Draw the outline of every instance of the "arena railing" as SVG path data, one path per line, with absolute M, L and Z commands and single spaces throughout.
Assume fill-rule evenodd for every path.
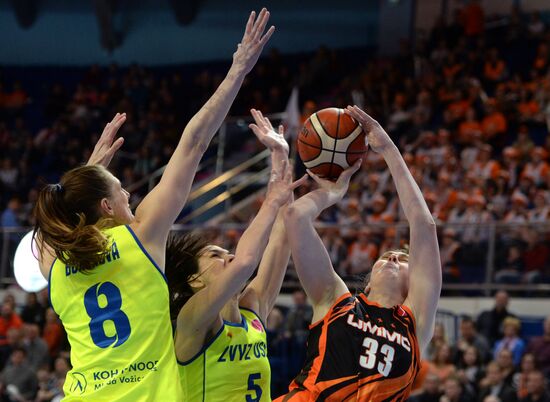
M 439 223 L 438 229 L 441 236 L 446 229 L 452 229 L 457 233 L 460 249 L 452 264 L 443 267 L 444 271 L 443 292 L 452 295 L 471 295 L 488 296 L 498 289 L 508 290 L 519 295 L 550 295 L 550 257 L 544 262 L 529 274 L 515 275 L 512 270 L 509 276 L 503 269 L 507 269 L 507 260 L 510 249 L 519 245 L 520 249 L 527 248 L 537 254 L 536 247 L 549 248 L 550 222 L 540 223 L 512 223 L 494 222 L 487 224 L 459 224 Z M 245 230 L 247 224 L 237 223 L 205 223 L 201 224 L 175 224 L 173 230 L 177 232 L 198 231 L 231 249 L 240 233 Z M 13 267 L 13 259 L 19 240 L 33 228 L 0 228 L 0 277 L 3 284 L 14 284 Z M 395 233 L 388 247 L 400 247 L 408 234 L 408 226 L 404 223 L 367 225 L 371 233 L 385 233 L 390 227 Z M 460 242 L 460 234 L 468 230 L 485 232 L 489 236 L 483 241 L 475 243 Z M 316 226 L 321 234 L 329 231 L 356 231 L 367 226 L 349 226 L 321 223 Z M 300 287 L 291 262 L 283 287 L 286 291 Z M 361 275 L 347 275 L 341 272 L 351 289 L 360 289 L 362 285 Z M 371 263 L 366 265 L 365 270 L 370 268 Z M 334 266 L 339 271 L 340 265 Z M 440 240 L 440 248 L 444 242 Z

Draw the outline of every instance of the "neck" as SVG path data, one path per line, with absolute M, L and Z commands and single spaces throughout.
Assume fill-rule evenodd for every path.
M 397 292 L 390 292 L 382 291 L 378 292 L 373 290 L 371 290 L 368 296 L 368 299 L 379 304 L 383 307 L 390 308 L 399 304 L 403 304 L 403 298 L 399 296 L 395 296 L 399 293 Z
M 225 304 L 220 313 L 222 318 L 227 321 L 234 323 L 241 323 L 241 315 L 239 310 L 238 299 L 238 295 L 235 295 Z

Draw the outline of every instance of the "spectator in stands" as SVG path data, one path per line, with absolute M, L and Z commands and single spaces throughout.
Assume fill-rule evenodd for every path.
M 14 310 L 14 303 L 6 298 L 2 305 L 0 317 L 0 350 L 3 350 L 8 344 L 7 336 L 7 332 L 12 328 L 21 328 L 23 324 L 21 319 L 18 314 Z
M 336 228 L 328 228 L 320 233 L 322 233 L 321 237 L 326 249 L 329 254 L 332 263 L 338 273 L 343 276 L 346 275 L 343 264 L 347 257 L 348 251 L 346 246 L 342 238 L 339 234 L 339 230 Z
M 487 366 L 486 376 L 480 381 L 480 388 L 478 400 L 481 402 L 489 395 L 498 397 L 501 402 L 516 402 L 517 400 L 516 393 L 512 387 L 504 381 L 504 375 L 499 365 L 495 362 L 490 362 Z
M 516 373 L 516 366 L 513 360 L 513 355 L 511 351 L 507 349 L 501 349 L 497 356 L 496 361 L 501 369 L 505 383 L 511 386 L 514 384 L 513 378 Z
M 9 200 L 6 208 L 1 215 L 0 222 L 0 227 L 9 228 L 17 228 L 21 227 L 21 223 L 19 217 L 21 206 L 21 201 L 19 197 L 15 196 Z
M 43 305 L 38 302 L 37 294 L 33 292 L 27 294 L 26 301 L 21 313 L 21 318 L 24 323 L 35 324 L 39 325 L 41 328 L 44 326 L 45 314 L 45 309 Z
M 288 312 L 285 325 L 285 337 L 294 339 L 299 344 L 304 345 L 308 335 L 311 322 L 313 315 L 313 309 L 307 302 L 306 295 L 303 290 L 298 290 L 293 293 L 293 305 Z
M 421 391 L 415 395 L 410 397 L 407 401 L 414 402 L 440 402 L 440 398 L 442 394 L 440 390 L 440 382 L 439 378 L 436 374 L 432 373 L 428 373 L 425 378 L 422 387 Z
M 28 363 L 31 368 L 35 371 L 41 368 L 47 367 L 49 363 L 49 353 L 48 346 L 44 340 L 40 336 L 40 327 L 36 324 L 25 324 L 24 329 L 24 334 L 23 345 L 25 349 Z
M 445 328 L 441 322 L 436 322 L 434 326 L 434 332 L 431 340 L 425 352 L 425 358 L 430 361 L 434 359 L 436 353 L 440 346 L 448 343 L 446 335 Z
M 5 387 L 5 392 L 12 400 L 21 401 L 29 400 L 35 396 L 37 389 L 37 379 L 35 373 L 28 364 L 26 360 L 26 351 L 22 348 L 15 348 L 10 357 L 10 363 L 0 374 L 0 381 Z
M 452 362 L 452 352 L 451 347 L 447 344 L 442 344 L 438 348 L 432 361 L 431 370 L 434 373 L 438 376 L 442 383 L 451 376 L 455 375 L 456 371 L 456 367 Z
M 514 365 L 519 366 L 525 347 L 525 343 L 519 336 L 521 328 L 521 324 L 520 320 L 514 317 L 506 317 L 503 321 L 503 338 L 496 342 L 494 349 L 494 358 L 498 355 L 501 350 L 508 350 L 512 352 Z
M 51 307 L 46 310 L 46 317 L 45 324 L 42 336 L 48 347 L 49 352 L 52 359 L 57 356 L 61 348 L 65 335 L 63 327 L 57 315 Z
M 527 347 L 527 353 L 533 354 L 535 357 L 537 368 L 541 370 L 545 375 L 546 377 L 550 379 L 550 314 L 545 319 L 543 325 L 543 335 L 531 339 Z
M 527 397 L 528 393 L 527 385 L 529 374 L 537 369 L 536 364 L 535 356 L 531 353 L 525 353 L 522 357 L 522 359 L 520 367 L 520 371 L 515 374 L 513 378 L 513 386 L 517 391 L 517 395 L 518 399 L 521 399 Z
M 475 346 L 468 346 L 462 355 L 458 365 L 457 376 L 461 382 L 465 390 L 472 395 L 477 395 L 478 391 L 478 385 L 480 381 L 484 376 L 484 372 L 478 350 L 477 350 Z
M 501 339 L 503 335 L 501 325 L 505 318 L 509 316 L 514 316 L 508 310 L 509 297 L 507 291 L 498 291 L 494 297 L 494 305 L 493 309 L 481 312 L 477 319 L 477 327 L 480 333 L 492 344 L 497 340 Z
M 473 397 L 464 390 L 460 381 L 456 376 L 451 376 L 444 381 L 443 388 L 443 394 L 439 401 L 442 402 L 472 402 L 474 401 Z
M 528 392 L 527 397 L 523 398 L 520 402 L 550 402 L 550 396 L 547 384 L 547 381 L 544 375 L 541 371 L 534 371 L 529 374 L 527 384 L 527 390 Z
M 345 262 L 346 271 L 348 275 L 352 276 L 364 273 L 372 266 L 372 264 L 378 256 L 378 248 L 372 238 L 370 231 L 363 227 L 359 232 L 357 239 L 353 241 L 349 247 L 348 256 Z
M 479 357 L 479 363 L 483 364 L 490 360 L 492 356 L 490 344 L 485 337 L 477 332 L 476 325 L 473 319 L 468 316 L 464 316 L 460 322 L 459 333 L 459 337 L 456 344 L 457 351 L 457 355 L 456 357 L 457 361 L 461 359 L 463 354 L 471 347 L 474 347 Z

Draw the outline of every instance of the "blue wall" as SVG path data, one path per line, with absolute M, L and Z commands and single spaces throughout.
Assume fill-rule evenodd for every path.
M 378 27 L 378 1 L 347 0 L 336 6 L 333 1 L 317 0 L 240 1 L 214 0 L 204 1 L 197 17 L 192 25 L 185 27 L 178 26 L 166 0 L 124 0 L 117 18 L 117 24 L 128 27 L 123 45 L 110 55 L 100 47 L 98 29 L 91 1 L 43 0 L 43 5 L 36 22 L 30 29 L 24 30 L 18 26 L 13 12 L 5 2 L 0 2 L 0 36 L 3 41 L 0 53 L 0 65 L 87 65 L 95 63 L 105 64 L 116 62 L 123 65 L 135 62 L 147 65 L 161 65 L 230 59 L 236 45 L 241 38 L 248 13 L 265 5 L 272 11 L 271 22 L 278 28 L 269 44 L 287 53 L 310 51 L 324 44 L 335 48 L 373 46 L 377 43 Z

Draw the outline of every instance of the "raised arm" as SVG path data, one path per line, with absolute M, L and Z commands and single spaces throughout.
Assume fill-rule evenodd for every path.
M 302 180 L 292 183 L 292 177 L 290 169 L 287 164 L 272 174 L 266 198 L 258 213 L 248 228 L 243 234 L 237 246 L 234 258 L 220 276 L 217 281 L 209 285 L 192 296 L 180 311 L 178 315 L 175 342 L 177 355 L 179 360 L 186 360 L 195 355 L 204 343 L 206 335 L 211 331 L 212 327 L 219 319 L 219 315 L 222 308 L 244 285 L 256 268 L 264 251 L 274 222 L 280 207 L 286 203 L 294 188 L 301 184 Z
M 86 164 L 89 165 L 101 165 L 107 168 L 116 152 L 124 144 L 124 137 L 115 138 L 120 128 L 126 120 L 126 113 L 117 113 L 114 117 L 111 122 L 107 123 Z M 40 239 L 40 230 L 36 234 L 36 240 L 42 246 L 38 248 L 39 254 L 39 264 L 42 275 L 48 280 L 51 267 L 55 259 L 55 253 L 52 248 Z
M 283 216 L 286 207 L 284 205 L 279 211 L 271 232 L 267 246 L 261 260 L 256 277 L 251 282 L 244 291 L 239 302 L 239 305 L 250 309 L 257 313 L 264 323 L 273 307 L 280 291 L 290 256 L 290 249 L 287 238 Z M 271 164 L 275 169 L 282 163 L 288 163 L 289 146 L 284 137 L 284 129 L 280 125 L 277 132 L 274 130 L 269 120 L 259 111 L 252 109 L 251 113 L 255 120 L 255 124 L 251 124 L 250 127 L 258 138 L 271 152 Z M 293 201 L 292 193 L 288 201 Z
M 322 211 L 341 200 L 347 191 L 351 177 L 360 167 L 361 162 L 359 159 L 353 166 L 342 173 L 336 183 L 321 179 L 308 171 L 314 180 L 319 184 L 319 188 L 307 194 L 291 204 L 287 209 L 285 223 L 292 256 L 299 279 L 314 308 L 313 322 L 317 321 L 323 317 L 337 298 L 346 293 L 348 289 L 344 282 L 335 272 L 328 253 L 322 241 L 314 227 L 313 222 Z
M 394 181 L 400 202 L 410 227 L 409 264 L 409 290 L 405 304 L 410 307 L 415 316 L 420 347 L 424 350 L 432 337 L 436 311 L 441 291 L 442 279 L 439 249 L 435 223 L 419 188 L 407 167 L 399 151 L 388 135 L 378 122 L 356 106 L 348 106 L 346 112 L 359 122 L 367 134 L 370 147 L 384 157 Z
M 251 12 L 242 40 L 233 56 L 233 63 L 227 75 L 214 94 L 193 118 L 188 123 L 159 183 L 145 198 L 137 208 L 136 215 L 135 230 L 162 269 L 164 266 L 164 249 L 169 229 L 185 205 L 199 162 L 213 137 L 221 125 L 240 88 L 245 77 L 255 64 L 264 46 L 274 31 L 273 26 L 263 35 L 264 30 L 269 18 L 269 12 L 264 7 L 256 20 L 255 12 Z

